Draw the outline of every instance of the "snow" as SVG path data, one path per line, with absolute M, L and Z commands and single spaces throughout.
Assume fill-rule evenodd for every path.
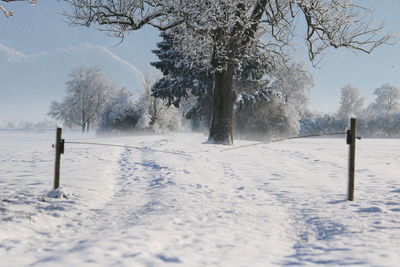
M 55 137 L 54 133 L 30 133 L 0 132 L 0 266 L 256 266 L 323 265 L 398 266 L 400 259 L 400 182 L 398 178 L 400 154 L 400 139 L 365 139 L 357 141 L 355 202 L 346 201 L 347 146 L 344 139 L 299 139 L 221 152 L 223 146 L 203 144 L 206 136 L 190 133 L 162 136 L 133 136 L 102 138 L 94 136 L 69 133 L 63 134 L 66 141 L 84 141 L 152 148 L 173 153 L 157 152 L 128 148 L 67 144 L 61 163 L 61 190 L 51 191 L 52 183 L 54 152 L 51 146 Z M 246 141 L 236 141 L 235 146 L 250 144 Z

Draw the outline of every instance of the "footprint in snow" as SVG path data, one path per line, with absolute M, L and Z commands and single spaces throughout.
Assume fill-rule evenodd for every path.
M 383 211 L 378 207 L 371 207 L 367 208 L 363 208 L 356 211 L 358 212 L 374 213 L 376 213 Z
M 163 254 L 158 254 L 157 256 L 156 254 L 157 258 L 158 258 L 164 262 L 175 263 L 181 263 L 180 259 L 176 257 L 169 257 Z

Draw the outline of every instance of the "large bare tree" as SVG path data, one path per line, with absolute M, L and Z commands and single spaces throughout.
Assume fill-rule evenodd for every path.
M 382 34 L 383 25 L 375 25 L 369 15 L 369 10 L 354 4 L 349 0 L 66 0 L 73 8 L 66 14 L 74 25 L 95 26 L 111 35 L 122 38 L 126 32 L 134 31 L 149 25 L 161 30 L 169 30 L 179 27 L 179 36 L 175 39 L 179 47 L 190 57 L 201 60 L 207 59 L 214 69 L 214 101 L 213 116 L 209 136 L 209 142 L 221 144 L 232 144 L 233 107 L 235 102 L 234 77 L 236 68 L 245 57 L 257 54 L 257 60 L 269 63 L 273 66 L 286 61 L 286 56 L 292 44 L 292 38 L 296 31 L 299 16 L 304 19 L 306 41 L 310 60 L 316 62 L 320 54 L 328 47 L 338 48 L 343 47 L 368 53 L 389 40 L 392 36 Z
M 4 7 L 0 5 L 0 10 L 4 12 L 5 16 L 8 17 L 13 16 L 13 11 L 5 9 Z M 0 0 L 0 1 L 5 2 L 11 2 L 22 1 L 26 1 L 32 4 L 37 4 L 37 0 Z

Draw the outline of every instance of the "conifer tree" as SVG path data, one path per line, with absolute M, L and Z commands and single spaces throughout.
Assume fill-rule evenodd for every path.
M 159 59 L 159 61 L 150 63 L 163 73 L 164 77 L 157 81 L 152 88 L 152 95 L 156 97 L 168 100 L 168 105 L 172 104 L 176 107 L 179 107 L 182 99 L 186 99 L 191 95 L 195 97 L 195 102 L 184 114 L 186 118 L 192 120 L 194 126 L 197 126 L 201 123 L 208 127 L 211 119 L 213 98 L 212 92 L 213 80 L 213 76 L 210 68 L 191 61 L 175 48 L 173 41 L 172 36 L 164 32 L 161 32 L 162 41 L 157 44 L 158 49 L 152 51 Z

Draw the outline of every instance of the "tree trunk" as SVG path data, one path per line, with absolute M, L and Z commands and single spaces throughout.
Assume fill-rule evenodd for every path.
M 214 104 L 213 113 L 210 131 L 208 141 L 215 144 L 224 144 L 229 145 L 233 144 L 233 110 L 235 99 L 235 94 L 233 86 L 233 79 L 234 71 L 235 67 L 233 63 L 229 63 L 227 68 L 221 71 L 215 71 L 214 78 Z
M 81 122 L 80 126 L 81 124 L 81 129 L 83 134 L 85 133 L 86 125 L 86 118 L 84 110 L 81 115 Z
M 157 98 L 155 97 L 153 97 L 152 114 L 150 122 L 150 125 L 153 126 L 156 122 L 158 118 L 157 109 Z
M 88 121 L 86 125 L 86 133 L 89 133 L 90 127 L 90 122 Z

